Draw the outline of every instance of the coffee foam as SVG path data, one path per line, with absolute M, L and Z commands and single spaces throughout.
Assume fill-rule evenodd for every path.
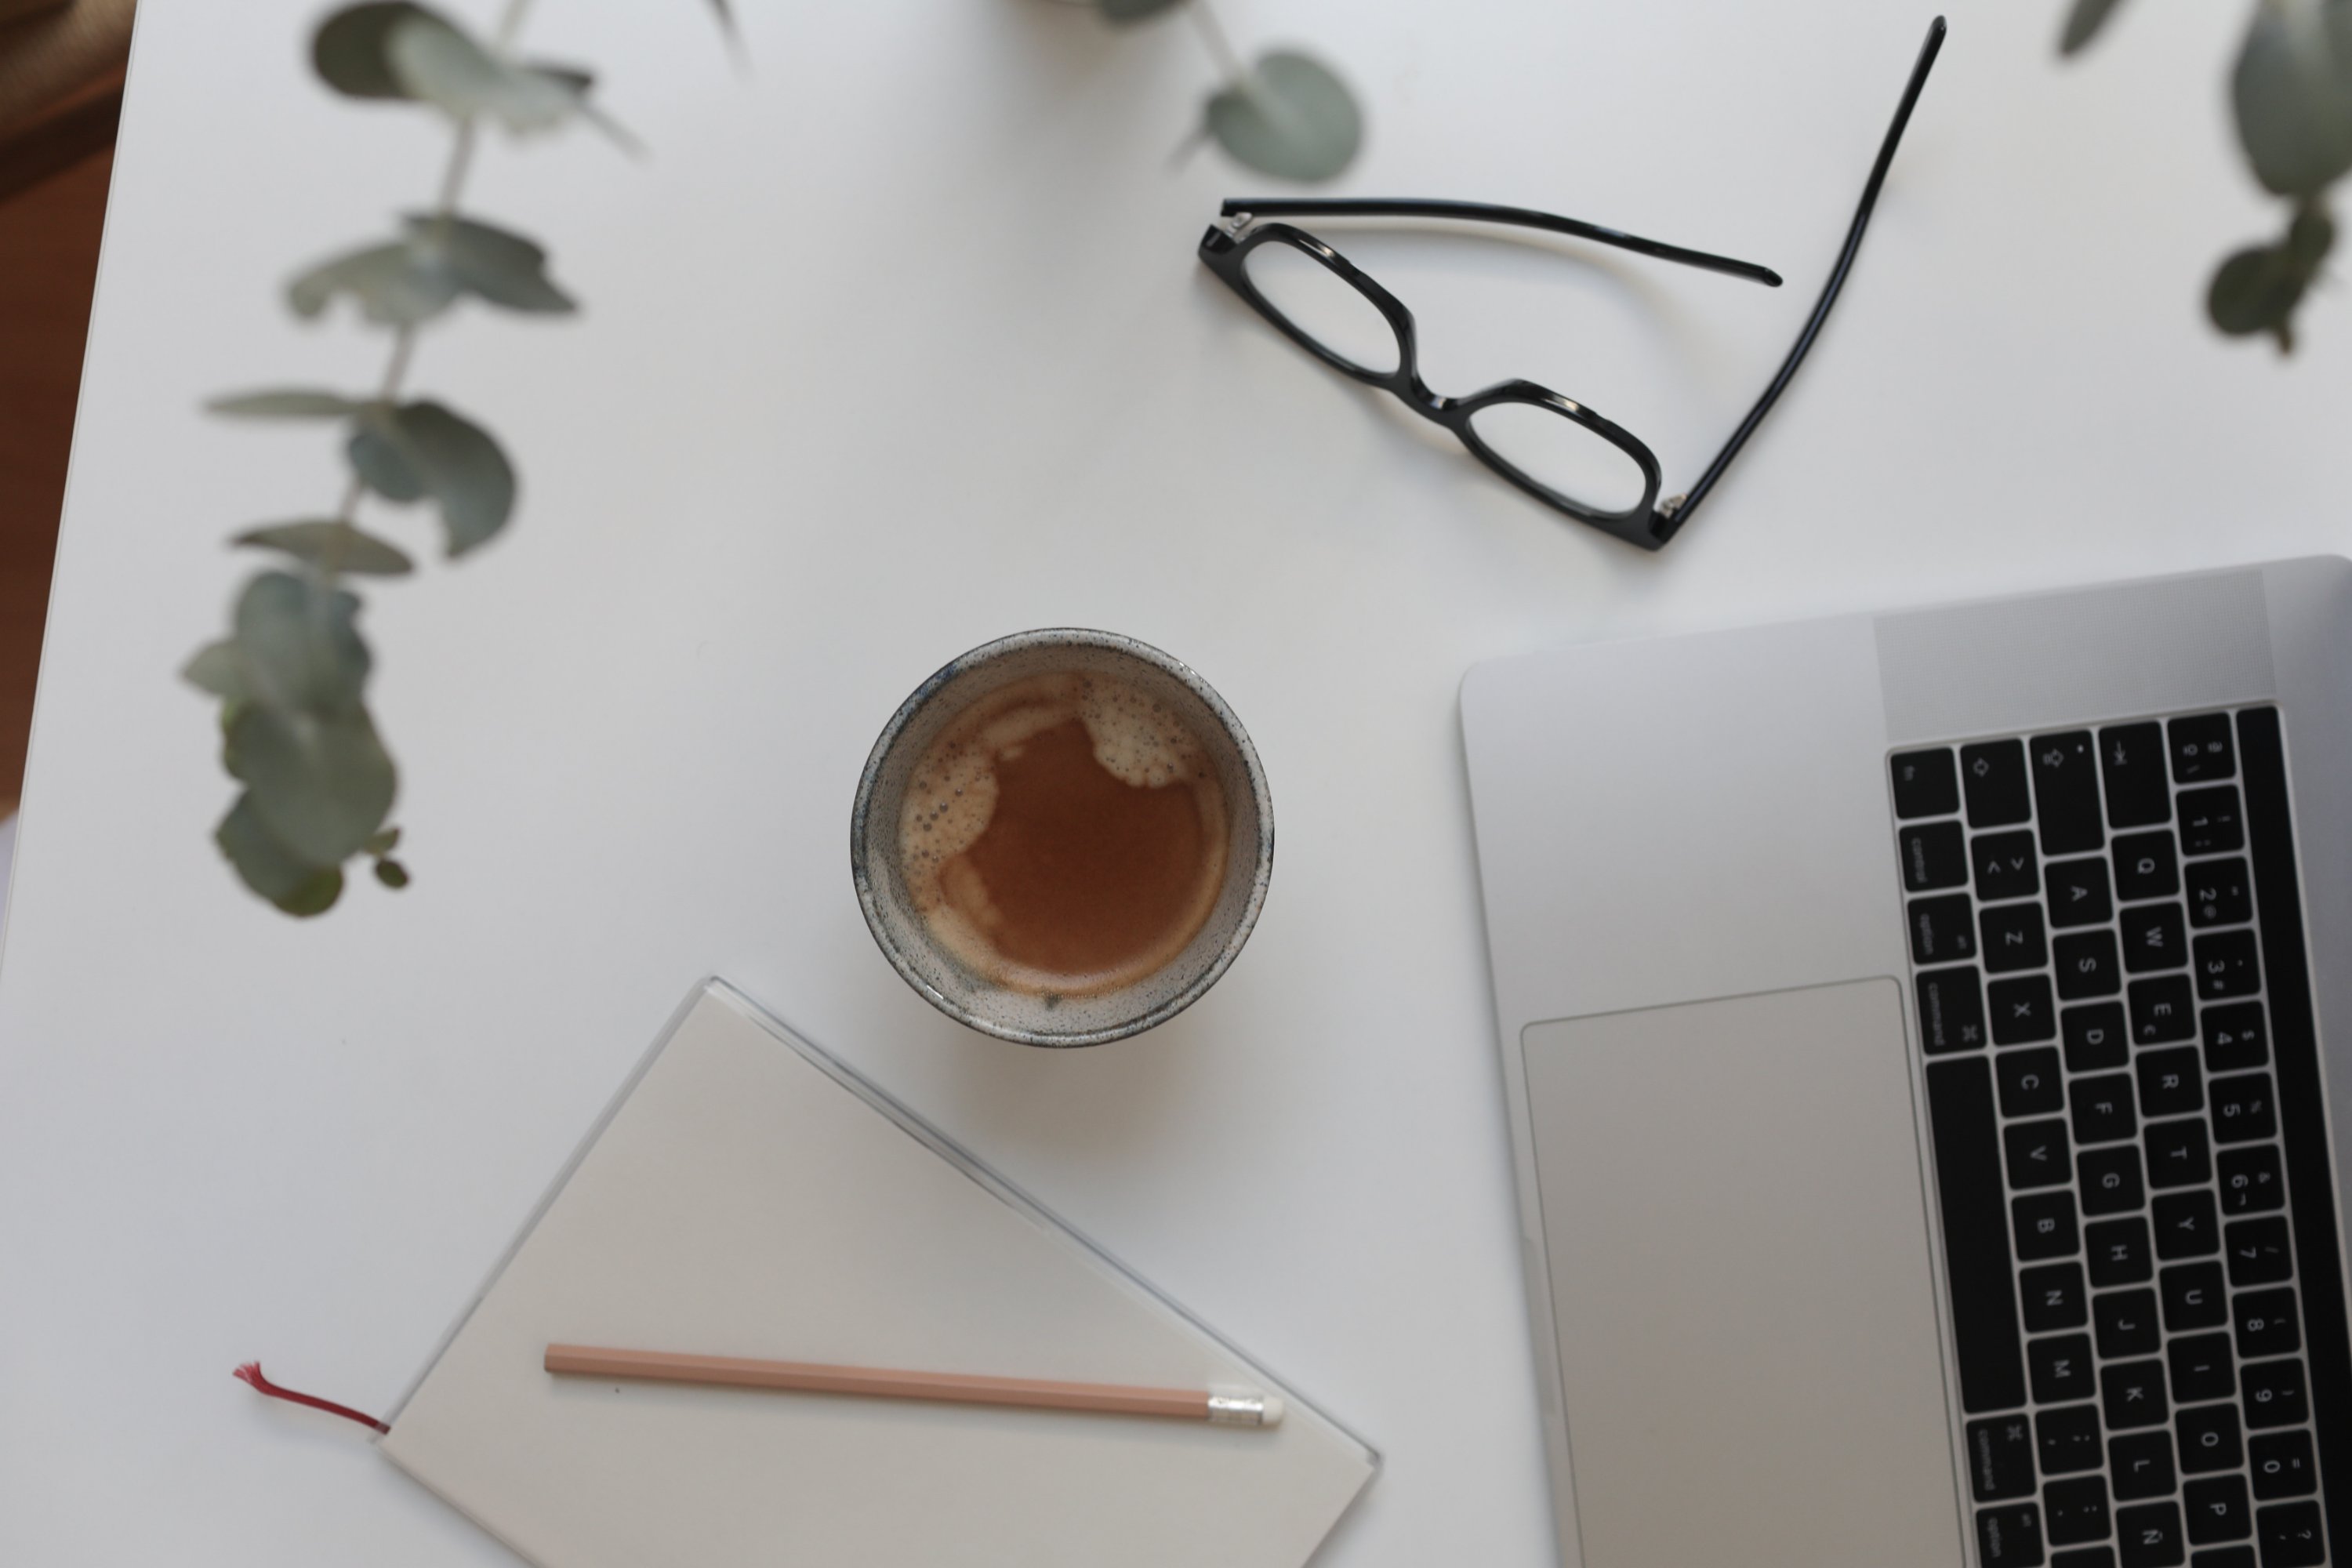
M 1132 984 L 1175 958 L 1205 920 L 1223 885 L 1227 829 L 1222 785 L 1202 743 L 1168 704 L 1127 681 L 1093 672 L 1059 672 L 1020 679 L 981 699 L 941 731 L 908 778 L 899 812 L 899 859 L 909 900 L 934 937 L 963 964 L 992 983 L 1032 993 L 1076 995 L 1098 994 Z M 1076 718 L 1085 726 L 1096 761 L 1116 779 L 1136 788 L 1192 787 L 1213 859 L 1202 879 L 1197 915 L 1158 950 L 1105 973 L 1081 976 L 1037 971 L 1003 955 L 958 905 L 979 906 L 983 925 L 990 912 L 967 868 L 953 865 L 985 833 L 997 807 L 997 759 L 1017 757 L 1027 740 Z M 950 882 L 959 880 L 959 899 L 950 899 Z

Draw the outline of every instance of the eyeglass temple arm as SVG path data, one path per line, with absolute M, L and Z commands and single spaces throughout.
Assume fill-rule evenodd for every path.
M 1472 221 L 1543 229 L 1591 240 L 1651 257 L 1779 287 L 1783 280 L 1779 274 L 1762 266 L 1642 237 L 1579 220 L 1529 209 L 1487 204 L 1426 199 L 1382 199 L 1266 197 L 1226 199 L 1221 206 L 1221 216 L 1393 216 Z
M 1696 482 L 1681 495 L 1668 500 L 1653 512 L 1650 532 L 1661 547 L 1684 526 L 1769 412 L 1803 361 L 1839 294 L 1854 258 L 1893 158 L 1948 30 L 1944 16 L 1933 19 L 1921 51 L 1876 158 L 1839 256 L 1822 293 L 1795 343 L 1770 384 Z

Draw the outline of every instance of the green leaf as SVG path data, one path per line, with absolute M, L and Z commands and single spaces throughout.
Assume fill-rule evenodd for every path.
M 338 866 L 315 866 L 304 860 L 269 832 L 255 807 L 249 791 L 241 795 L 215 830 L 215 842 L 249 888 L 286 913 L 305 917 L 323 912 L 338 900 L 342 888 L 342 875 Z
M 388 816 L 396 792 L 396 773 L 363 707 L 331 712 L 292 710 L 254 703 L 238 707 L 226 728 L 225 755 L 231 772 L 248 786 L 248 799 L 268 834 L 311 865 L 336 866 L 360 850 Z
M 358 423 L 347 449 L 362 482 L 388 499 L 406 502 L 429 494 L 438 506 L 444 522 L 447 552 L 452 558 L 464 555 L 493 537 L 510 517 L 517 490 L 515 472 L 497 443 L 485 430 L 440 404 L 427 400 L 372 412 Z
M 234 641 L 242 661 L 243 693 L 254 705 L 289 712 L 336 714 L 358 710 L 372 663 L 355 626 L 359 600 L 350 593 L 326 590 L 294 574 L 270 570 L 255 575 L 243 591 L 233 613 Z
M 398 861 L 387 858 L 378 858 L 374 864 L 374 876 L 383 886 L 396 890 L 408 887 L 411 879 L 404 865 Z
M 2306 207 L 2297 214 L 2285 238 L 2274 245 L 2247 247 L 2228 258 L 2215 274 L 2207 297 L 2209 314 L 2219 330 L 2231 336 L 2271 332 L 2284 353 L 2294 347 L 2292 317 L 2332 247 L 2336 232 L 2332 221 L 2316 207 Z
M 327 391 L 308 389 L 274 389 L 254 393 L 226 395 L 211 400 L 206 405 L 211 412 L 232 416 L 270 418 L 341 418 L 350 416 L 367 405 L 362 402 Z
M 461 289 L 496 305 L 520 311 L 537 313 L 567 313 L 576 310 L 576 303 L 545 276 L 545 249 L 523 236 L 479 221 L 451 216 L 415 214 L 404 218 L 409 246 L 419 266 L 441 269 Z
M 446 268 L 421 263 L 412 244 L 404 240 L 368 247 L 331 258 L 296 276 L 288 286 L 288 302 L 297 315 L 308 320 L 318 316 L 339 293 L 352 295 L 369 321 L 394 326 L 418 323 L 438 314 L 457 298 L 461 286 Z
M 2118 6 L 2120 0 L 2075 0 L 2065 23 L 2060 45 L 2062 54 L 2072 55 L 2091 42 Z
M 2258 180 L 2275 194 L 2312 196 L 2352 166 L 2352 0 L 2261 0 L 2231 74 L 2232 95 L 2241 139 Z
M 488 116 L 517 134 L 552 130 L 572 118 L 584 104 L 583 73 L 518 64 L 501 58 L 457 26 L 437 16 L 421 16 L 394 21 L 388 28 L 383 53 L 391 75 L 411 97 L 436 106 L 456 120 Z
M 256 528 L 236 537 L 236 544 L 278 550 L 326 571 L 365 575 L 404 575 L 413 571 L 413 561 L 397 547 L 339 520 L 309 520 Z
M 393 74 L 384 51 L 393 26 L 403 21 L 418 18 L 447 25 L 437 14 L 404 0 L 382 0 L 378 3 L 354 5 L 332 13 L 320 24 L 312 39 L 312 62 L 317 74 L 336 90 L 351 97 L 379 100 L 406 100 L 411 96 Z
M 198 688 L 233 703 L 249 700 L 251 694 L 245 677 L 243 656 L 233 638 L 213 642 L 198 651 L 182 668 L 182 677 Z
M 371 837 L 362 847 L 364 852 L 378 858 L 385 856 L 397 847 L 401 837 L 401 830 L 395 826 L 381 830 Z
M 1238 161 L 1262 173 L 1305 183 L 1332 179 L 1349 166 L 1361 143 L 1361 116 L 1348 88 L 1331 70 L 1314 59 L 1295 52 L 1273 51 L 1260 57 L 1248 74 L 1213 95 L 1206 104 L 1205 129 Z
M 1097 8 L 1105 18 L 1115 23 L 1125 24 L 1143 19 L 1182 4 L 1184 0 L 1095 0 Z

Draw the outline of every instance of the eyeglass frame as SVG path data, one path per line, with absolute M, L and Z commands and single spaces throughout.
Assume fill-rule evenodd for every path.
M 1642 255 L 1779 287 L 1782 278 L 1768 268 L 1532 209 L 1447 200 L 1275 197 L 1226 199 L 1197 247 L 1201 263 L 1286 336 L 1341 374 L 1391 393 L 1416 413 L 1447 428 L 1482 462 L 1517 488 L 1555 510 L 1642 549 L 1657 552 L 1679 533 L 1772 407 L 1808 353 L 1845 282 L 1898 144 L 1948 30 L 1939 16 L 1933 20 L 1822 291 L 1792 347 L 1766 389 L 1694 485 L 1660 501 L 1664 470 L 1647 444 L 1597 412 L 1533 381 L 1514 378 L 1458 398 L 1433 393 L 1417 371 L 1417 327 L 1410 309 L 1333 247 L 1303 229 L 1267 218 L 1296 216 L 1402 217 L 1486 223 L 1541 229 L 1594 241 Z M 1641 470 L 1644 490 L 1639 502 L 1614 512 L 1589 506 L 1521 472 L 1477 436 L 1472 418 L 1487 408 L 1507 404 L 1533 405 L 1566 417 L 1622 451 Z M 1292 321 L 1259 290 L 1245 270 L 1248 253 L 1268 242 L 1288 245 L 1334 273 L 1379 310 L 1395 335 L 1400 359 L 1394 371 L 1374 371 L 1349 360 Z

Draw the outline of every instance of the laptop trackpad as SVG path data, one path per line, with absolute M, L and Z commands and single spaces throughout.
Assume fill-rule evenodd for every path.
M 1964 1558 L 1900 986 L 1885 979 L 1534 1026 L 1525 1031 L 1525 1058 L 1583 1568 L 1960 1563 Z

